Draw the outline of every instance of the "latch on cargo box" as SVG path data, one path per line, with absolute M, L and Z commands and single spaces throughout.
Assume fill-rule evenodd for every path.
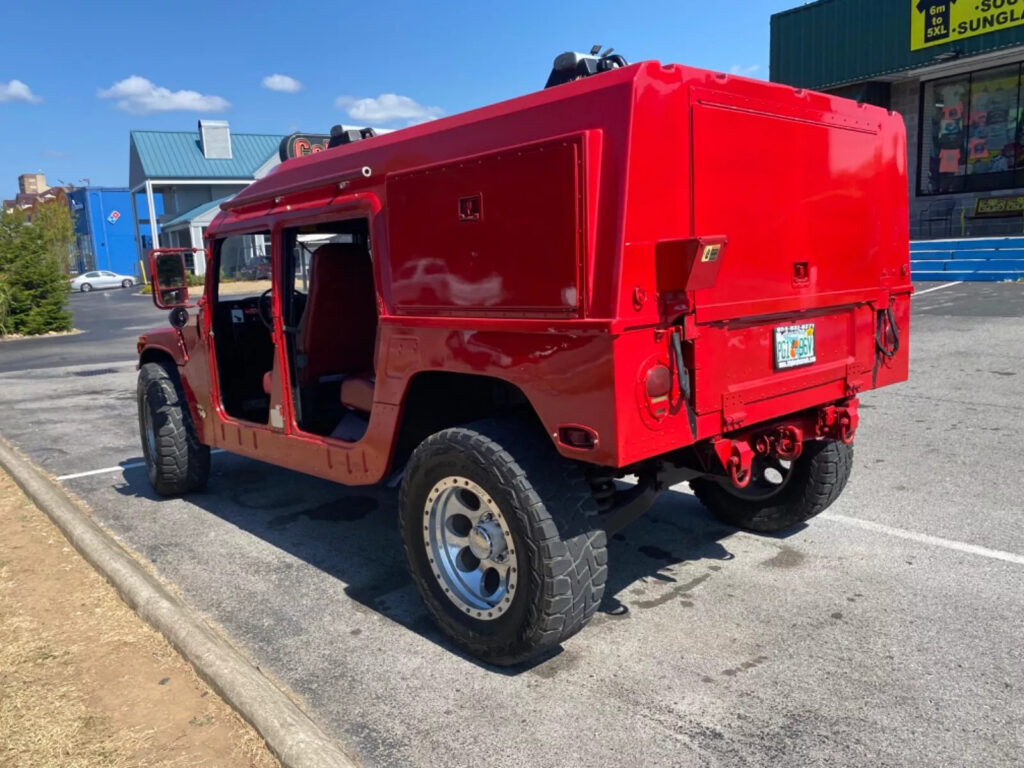
M 655 249 L 657 288 L 663 304 L 670 304 L 685 300 L 687 294 L 693 291 L 714 287 L 726 251 L 727 241 L 726 236 L 702 236 L 691 238 L 658 242 Z M 691 306 L 693 302 L 684 302 Z

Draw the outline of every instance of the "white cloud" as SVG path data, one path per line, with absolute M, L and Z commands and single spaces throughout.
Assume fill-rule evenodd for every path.
M 747 66 L 736 64 L 729 69 L 731 74 L 748 77 L 752 77 L 760 69 L 760 65 L 756 64 Z
M 262 79 L 262 86 L 267 89 L 280 92 L 293 93 L 302 89 L 302 84 L 297 80 L 289 76 L 280 74 L 272 74 Z
M 412 98 L 398 94 L 386 93 L 374 98 L 357 98 L 350 96 L 341 96 L 336 99 L 335 106 L 346 110 L 350 118 L 362 125 L 400 121 L 406 121 L 407 126 L 435 119 L 443 115 L 444 111 L 440 107 L 421 105 Z
M 0 103 L 7 102 L 20 101 L 35 104 L 42 102 L 42 98 L 34 94 L 28 85 L 18 79 L 13 79 L 8 82 L 4 82 L 0 81 Z
M 196 91 L 186 90 L 173 91 L 156 85 L 147 79 L 136 75 L 133 75 L 116 83 L 108 89 L 98 91 L 98 98 L 117 100 L 116 107 L 129 113 L 142 115 L 156 112 L 177 111 L 219 112 L 227 109 L 231 104 L 222 97 L 202 94 Z

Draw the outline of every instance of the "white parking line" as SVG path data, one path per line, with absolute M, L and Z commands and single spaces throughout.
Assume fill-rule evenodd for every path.
M 993 559 L 1020 565 L 1024 565 L 1024 556 L 1014 553 L 991 549 L 980 546 L 889 526 L 871 521 L 830 512 L 824 512 L 819 517 L 836 522 L 895 537 Z M 692 491 L 686 483 L 672 486 L 672 490 L 692 495 Z
M 133 462 L 125 464 L 82 472 L 64 475 L 56 477 L 58 481 L 63 481 L 107 473 L 115 472 L 143 467 L 145 466 L 145 461 Z M 223 453 L 223 449 L 212 449 L 211 454 Z
M 867 520 L 826 512 L 821 515 L 823 518 L 848 525 L 895 537 L 966 553 L 1020 565 L 1024 565 L 1024 556 L 1013 553 L 991 549 L 968 543 L 943 538 L 893 527 Z
M 100 474 L 137 468 L 145 466 L 145 462 L 132 462 L 127 464 L 93 470 L 89 471 L 58 476 L 57 480 L 62 481 L 80 478 Z
M 944 284 L 926 289 L 922 291 L 916 291 L 912 296 L 919 296 L 935 291 L 954 286 L 959 285 L 963 283 L 963 281 L 956 281 Z

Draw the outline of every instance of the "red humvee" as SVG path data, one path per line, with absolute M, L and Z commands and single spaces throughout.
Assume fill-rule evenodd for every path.
M 910 295 L 905 134 L 899 115 L 838 97 L 674 65 L 570 54 L 557 58 L 549 89 L 386 135 L 363 138 L 284 163 L 229 201 L 209 229 L 205 291 L 190 319 L 182 253 L 156 250 L 150 257 L 155 301 L 172 309 L 172 327 L 140 337 L 139 414 L 149 477 L 159 494 L 177 494 L 204 487 L 212 446 L 350 485 L 401 479 L 400 525 L 413 577 L 434 620 L 461 648 L 492 663 L 512 664 L 566 640 L 587 622 L 602 599 L 607 572 L 606 534 L 640 515 L 667 486 L 687 480 L 704 506 L 733 525 L 774 532 L 807 521 L 838 498 L 851 471 L 859 392 L 907 379 Z M 260 296 L 222 296 L 219 275 L 243 253 L 272 255 L 273 287 Z

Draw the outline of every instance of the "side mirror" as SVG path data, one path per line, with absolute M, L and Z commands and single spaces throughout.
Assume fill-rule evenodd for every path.
M 154 304 L 159 308 L 166 309 L 189 306 L 188 274 L 185 265 L 184 254 L 193 249 L 161 249 L 151 251 L 148 258 Z
M 171 309 L 169 313 L 169 324 L 176 329 L 181 330 L 187 325 L 189 318 L 188 310 L 182 306 L 178 306 Z

